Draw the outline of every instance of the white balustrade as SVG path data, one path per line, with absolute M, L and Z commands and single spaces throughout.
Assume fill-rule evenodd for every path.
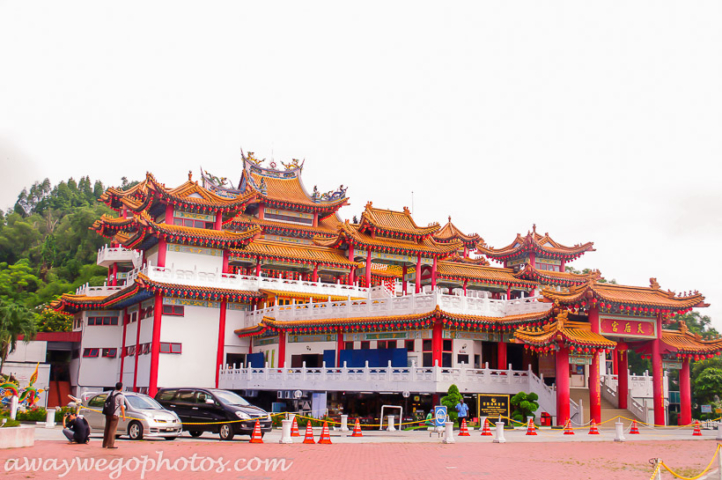
M 103 266 L 109 266 L 114 263 L 122 263 L 127 262 L 132 263 L 135 268 L 138 268 L 142 262 L 142 252 L 135 250 L 118 247 L 110 247 L 106 245 L 98 250 L 97 260 L 97 264 Z

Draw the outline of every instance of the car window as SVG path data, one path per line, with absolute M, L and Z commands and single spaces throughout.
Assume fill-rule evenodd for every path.
M 88 406 L 91 407 L 103 407 L 107 394 L 101 394 L 94 397 L 88 402 Z
M 161 392 L 158 396 L 158 400 L 161 401 L 168 401 L 172 400 L 177 391 L 178 390 L 172 389 L 174 390 L 165 390 Z
M 163 407 L 157 402 L 153 399 L 149 397 L 139 396 L 134 395 L 132 396 L 127 396 L 126 401 L 135 409 L 162 409 Z
M 194 390 L 181 390 L 175 398 L 175 401 L 185 403 L 196 403 L 196 398 Z
M 205 404 L 208 399 L 212 400 L 215 404 L 215 402 L 212 395 L 206 392 L 202 391 L 197 391 L 196 393 L 197 403 L 201 404 Z

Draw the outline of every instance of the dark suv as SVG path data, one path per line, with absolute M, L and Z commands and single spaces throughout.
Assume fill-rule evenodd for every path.
M 231 440 L 235 434 L 251 435 L 257 419 L 260 423 L 262 435 L 272 429 L 272 423 L 268 413 L 264 410 L 252 405 L 243 398 L 235 393 L 226 390 L 191 388 L 179 388 L 175 389 L 160 389 L 154 399 L 164 407 L 176 413 L 183 423 L 183 430 L 187 430 L 194 437 L 198 437 L 204 432 L 219 433 L 221 440 Z

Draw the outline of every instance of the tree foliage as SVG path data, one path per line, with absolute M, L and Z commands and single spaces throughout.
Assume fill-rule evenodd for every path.
M 447 412 L 451 421 L 455 423 L 458 417 L 458 413 L 455 408 L 457 404 L 461 402 L 462 396 L 458 388 L 455 384 L 452 384 L 447 391 L 447 395 L 441 398 L 441 404 L 447 407 Z
M 32 311 L 20 304 L 3 300 L 0 299 L 0 373 L 2 372 L 2 368 L 9 353 L 15 349 L 20 336 L 24 336 L 23 340 L 27 342 L 33 338 L 36 332 L 35 316 Z
M 538 395 L 535 393 L 526 393 L 522 391 L 513 396 L 510 401 L 512 408 L 513 406 L 512 418 L 520 422 L 525 422 L 527 417 L 534 416 L 534 412 L 538 410 L 539 406 L 538 402 Z

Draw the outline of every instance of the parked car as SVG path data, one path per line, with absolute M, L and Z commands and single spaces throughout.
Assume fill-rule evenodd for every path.
M 221 440 L 231 440 L 235 434 L 252 435 L 256 420 L 260 423 L 262 435 L 272 429 L 272 423 L 269 414 L 264 410 L 251 404 L 242 397 L 232 391 L 213 389 L 191 388 L 160 389 L 155 398 L 160 404 L 177 414 L 183 423 L 183 430 L 187 430 L 192 437 L 198 437 L 204 432 L 219 433 Z
M 120 418 L 117 429 L 118 436 L 127 434 L 132 440 L 140 440 L 147 437 L 161 437 L 171 441 L 181 434 L 182 428 L 180 419 L 175 413 L 164 408 L 150 396 L 144 394 L 132 392 L 122 392 L 125 397 L 126 421 Z M 82 409 L 80 413 L 85 417 L 92 429 L 104 430 L 105 418 L 102 412 L 103 406 L 109 392 L 102 392 L 83 399 L 83 404 L 88 409 Z

